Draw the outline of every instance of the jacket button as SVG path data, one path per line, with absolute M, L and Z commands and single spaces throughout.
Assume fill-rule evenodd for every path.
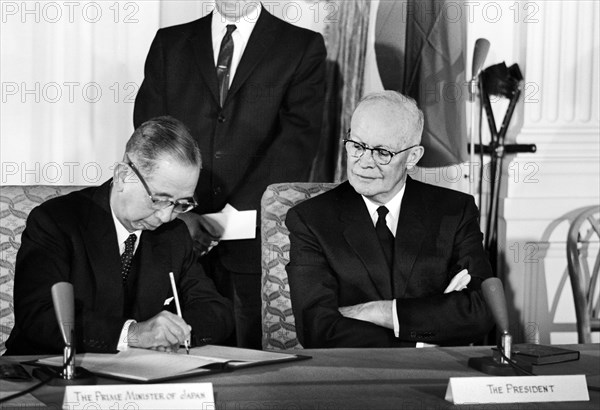
M 219 195 L 222 191 L 221 187 L 217 187 L 215 188 L 214 189 L 214 193 L 215 195 Z
M 224 156 L 223 155 L 221 151 L 216 151 L 214 155 L 214 158 L 216 159 L 220 159 Z
M 221 114 L 221 115 L 218 116 L 218 122 L 220 123 L 224 123 L 226 121 L 226 117 L 225 116 Z

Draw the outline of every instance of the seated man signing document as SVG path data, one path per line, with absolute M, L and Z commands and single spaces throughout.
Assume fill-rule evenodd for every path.
M 287 269 L 299 340 L 306 348 L 351 347 L 393 347 L 414 346 L 418 342 L 437 344 L 460 344 L 473 342 L 489 331 L 493 321 L 480 292 L 481 281 L 491 276 L 491 268 L 483 249 L 477 209 L 470 195 L 414 181 L 406 174 L 422 157 L 424 149 L 420 144 L 424 117 L 413 100 L 391 90 L 366 96 L 356 108 L 351 121 L 351 128 L 344 143 L 347 154 L 347 181 L 330 191 L 297 205 L 288 212 L 286 222 L 290 232 L 290 260 Z
M 30 212 L 17 257 L 14 288 L 15 326 L 6 344 L 8 355 L 61 353 L 64 345 L 55 315 L 50 289 L 55 283 L 65 281 L 73 284 L 75 299 L 75 338 L 77 352 L 114 352 L 130 346 L 170 351 L 175 350 L 186 341 L 219 343 L 227 338 L 234 328 L 230 303 L 218 294 L 212 281 L 206 277 L 194 255 L 192 241 L 185 225 L 176 216 L 193 208 L 197 204 L 193 196 L 201 165 L 200 151 L 185 126 L 171 117 L 159 117 L 144 123 L 135 131 L 127 144 L 123 160 L 115 165 L 113 178 L 100 186 L 89 188 L 47 201 Z M 172 312 L 173 292 L 169 275 L 173 271 L 182 311 L 182 318 Z

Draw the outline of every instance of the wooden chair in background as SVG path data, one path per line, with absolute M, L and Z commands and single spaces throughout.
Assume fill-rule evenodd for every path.
M 573 291 L 577 323 L 578 339 L 579 343 L 592 343 L 591 332 L 600 330 L 600 284 L 599 280 L 600 262 L 600 207 L 596 205 L 585 208 L 576 216 L 569 229 L 567 240 L 567 250 L 568 270 Z

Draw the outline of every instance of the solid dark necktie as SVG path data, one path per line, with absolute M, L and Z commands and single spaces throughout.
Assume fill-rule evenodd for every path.
M 124 287 L 127 283 L 128 276 L 131 266 L 134 253 L 134 246 L 137 238 L 135 234 L 130 234 L 130 235 L 125 242 L 125 250 L 121 256 L 121 275 L 123 282 Z
M 219 96 L 220 106 L 223 107 L 227 94 L 229 88 L 231 63 L 233 54 L 234 46 L 232 34 L 236 29 L 236 25 L 227 25 L 227 31 L 222 40 L 220 50 L 217 61 L 217 75 L 219 86 Z
M 381 206 L 376 210 L 379 216 L 375 226 L 377 235 L 386 258 L 387 263 L 390 268 L 392 267 L 393 258 L 394 242 L 394 237 L 392 233 L 388 227 L 386 223 L 386 216 L 389 211 L 385 206 Z

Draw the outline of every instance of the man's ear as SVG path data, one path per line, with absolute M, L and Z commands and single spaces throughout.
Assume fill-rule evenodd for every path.
M 119 191 L 123 191 L 126 182 L 128 177 L 129 171 L 129 167 L 125 163 L 121 162 L 117 162 L 114 167 L 113 178 L 113 186 L 115 190 Z
M 422 146 L 419 146 L 412 148 L 408 157 L 406 166 L 407 170 L 411 170 L 415 167 L 418 162 L 422 157 L 424 153 L 424 147 Z

